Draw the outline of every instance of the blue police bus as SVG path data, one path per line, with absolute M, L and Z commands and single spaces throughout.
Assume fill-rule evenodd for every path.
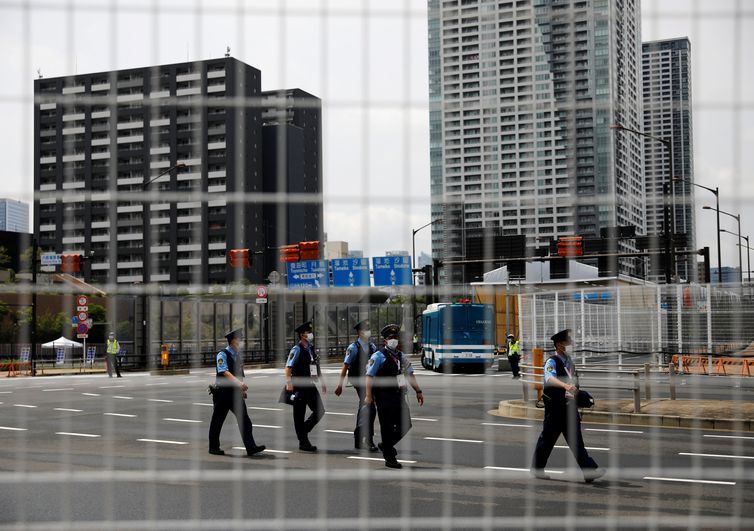
M 439 372 L 450 372 L 455 368 L 470 368 L 482 372 L 492 364 L 495 358 L 495 318 L 493 306 L 481 304 L 451 303 L 430 304 L 422 314 L 422 346 L 421 361 L 424 368 Z

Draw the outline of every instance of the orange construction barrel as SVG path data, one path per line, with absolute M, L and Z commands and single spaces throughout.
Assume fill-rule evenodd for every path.
M 537 380 L 542 381 L 543 376 L 544 358 L 544 350 L 540 348 L 534 348 L 532 351 L 533 358 L 532 360 L 532 364 L 534 367 L 534 374 L 540 377 Z M 540 401 L 542 398 L 543 383 L 539 383 L 534 385 L 534 387 L 537 391 L 537 401 Z
M 169 355 L 168 346 L 163 344 L 161 347 L 161 363 L 162 367 L 167 367 L 169 362 Z

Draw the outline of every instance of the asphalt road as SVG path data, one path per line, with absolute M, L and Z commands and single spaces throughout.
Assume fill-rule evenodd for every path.
M 487 528 L 643 528 L 652 527 L 754 529 L 754 434 L 663 428 L 585 424 L 584 437 L 592 455 L 609 473 L 593 484 L 585 485 L 567 448 L 556 448 L 549 463 L 553 480 L 531 479 L 527 472 L 540 423 L 490 416 L 499 400 L 520 397 L 520 386 L 506 373 L 439 375 L 416 369 L 427 402 L 420 408 L 411 394 L 413 428 L 398 447 L 404 470 L 387 470 L 378 455 L 353 450 L 356 393 L 348 387 L 340 398 L 334 396 L 337 366 L 326 368 L 329 389 L 324 401 L 328 412 L 310 438 L 321 450 L 315 455 L 298 452 L 290 408 L 276 402 L 284 379 L 279 369 L 247 370 L 250 395 L 247 401 L 257 441 L 271 450 L 251 459 L 245 456 L 234 417 L 229 416 L 220 439 L 229 456 L 207 454 L 207 433 L 212 407 L 205 387 L 213 378 L 210 369 L 197 370 L 188 376 L 157 376 L 129 373 L 119 380 L 100 375 L 7 379 L 0 380 L 0 528 L 80 529 L 226 529 Z M 682 390 L 691 397 L 752 399 L 750 386 L 721 388 L 719 383 L 690 377 Z

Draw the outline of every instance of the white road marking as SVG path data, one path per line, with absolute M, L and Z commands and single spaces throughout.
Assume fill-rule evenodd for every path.
M 146 386 L 157 386 L 166 385 L 170 385 L 170 382 L 159 382 L 161 383 L 156 383 L 146 384 Z
M 529 473 L 531 469 L 527 468 L 500 467 L 494 466 L 485 466 L 484 469 L 496 470 L 507 471 L 520 472 L 524 472 Z M 564 474 L 565 471 L 559 470 L 551 470 L 545 469 L 545 473 L 552 474 Z
M 257 424 L 253 424 L 253 427 L 265 428 L 270 429 L 282 429 L 282 426 L 268 425 Z
M 73 389 L 75 388 L 53 388 L 51 389 L 44 389 L 41 391 L 46 392 L 65 391 L 75 390 Z
M 327 411 L 326 414 L 330 415 L 345 416 L 355 416 L 355 414 L 353 413 L 349 413 L 331 412 Z
M 263 407 L 259 407 L 249 406 L 248 409 L 252 410 L 271 411 L 282 411 L 282 408 Z
M 189 423 L 201 423 L 204 421 L 200 420 L 187 419 L 169 418 L 163 418 L 164 421 L 178 422 Z
M 353 431 L 333 430 L 327 429 L 323 431 L 330 433 L 343 434 L 347 434 L 352 435 L 353 433 Z
M 61 435 L 78 437 L 93 438 L 98 438 L 102 435 L 92 434 L 76 433 L 68 432 L 56 432 L 56 435 Z
M 679 452 L 678 456 L 679 455 L 686 456 L 707 457 L 712 458 L 739 459 L 745 459 L 754 460 L 754 456 L 743 456 L 733 455 L 711 454 L 699 453 Z
M 475 443 L 481 444 L 485 441 L 480 440 L 458 439 L 449 438 L 429 437 L 424 437 L 425 440 L 431 440 L 449 442 Z
M 735 482 L 720 481 L 704 480 L 686 479 L 680 478 L 675 478 L 655 477 L 647 476 L 642 479 L 647 480 L 651 480 L 662 481 L 675 482 L 698 483 L 703 484 L 726 485 L 735 485 Z
M 438 419 L 427 418 L 421 417 L 412 417 L 412 420 L 420 421 L 433 422 L 438 422 Z
M 16 407 L 29 408 L 36 408 L 39 406 L 34 405 L 22 404 L 12 404 Z
M 530 425 L 526 425 L 509 423 L 497 423 L 483 422 L 482 425 L 489 426 L 510 427 L 527 428 L 531 428 L 534 426 Z
M 191 405 L 200 406 L 204 406 L 213 407 L 213 404 L 209 403 L 194 403 Z
M 192 383 L 203 382 L 206 380 L 199 378 L 190 378 L 192 379 L 185 380 L 184 384 L 185 383 Z
M 293 453 L 292 451 L 280 450 L 268 449 L 266 448 L 262 453 L 272 453 L 285 454 L 289 454 Z M 241 447 L 235 446 L 237 447 L 232 447 L 232 449 L 246 451 L 245 447 Z
M 597 451 L 610 451 L 610 448 L 602 447 L 585 447 L 586 450 Z M 569 449 L 569 446 L 565 445 L 557 445 L 553 447 L 555 448 L 564 449 Z
M 98 388 L 102 389 L 121 388 L 125 387 L 125 385 L 110 385 L 108 386 L 101 386 Z M 147 385 L 149 385 L 148 383 Z
M 608 429 L 586 428 L 585 427 L 585 431 L 600 432 L 616 433 L 629 434 L 643 434 L 643 431 L 633 430 L 628 430 Z
M 115 395 L 111 397 L 115 399 L 132 400 L 133 398 L 134 397 L 120 396 Z
M 161 399 L 148 399 L 146 400 L 152 402 L 169 403 L 173 403 L 173 400 Z
M 11 394 L 14 392 L 12 391 L 0 391 L 0 394 Z
M 10 427 L 4 426 L 0 426 L 0 430 L 15 431 L 28 431 L 28 429 L 24 428 Z
M 149 439 L 137 439 L 137 441 L 142 442 L 159 443 L 164 444 L 181 445 L 185 445 L 189 444 L 188 442 L 176 441 L 165 440 Z
M 88 393 L 84 392 L 86 393 L 80 393 L 85 396 L 98 397 L 102 395 L 95 393 Z
M 719 435 L 705 434 L 704 437 L 713 438 L 734 439 L 754 440 L 754 436 L 743 436 L 723 435 Z
M 269 376 L 254 376 L 249 379 L 264 379 L 269 378 Z
M 83 410 L 78 409 L 64 408 L 54 408 L 55 411 L 72 412 L 82 412 Z
M 134 414 L 127 414 L 115 413 L 107 412 L 102 415 L 108 416 L 121 417 L 130 418 L 134 418 L 138 416 Z
M 348 456 L 345 458 L 356 460 L 373 461 L 377 461 L 384 462 L 383 458 L 364 457 L 358 456 Z M 410 460 L 400 460 L 399 458 L 398 462 L 405 464 L 414 464 L 418 461 Z

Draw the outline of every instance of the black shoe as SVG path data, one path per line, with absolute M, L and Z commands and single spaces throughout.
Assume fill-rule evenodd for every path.
M 210 454 L 215 455 L 225 455 L 225 453 L 222 449 L 218 448 L 215 449 L 211 448 L 210 447 L 209 452 Z
M 395 459 L 387 460 L 386 458 L 385 462 L 385 466 L 389 468 L 397 469 L 401 469 L 403 468 L 402 464 Z
M 306 443 L 300 443 L 299 445 L 299 449 L 300 451 L 309 452 L 315 452 L 317 451 L 317 447 L 308 442 Z
M 543 469 L 531 469 L 530 474 L 533 477 L 538 479 L 549 480 L 550 476 L 549 475 L 545 473 Z
M 374 452 L 378 452 L 381 450 L 373 443 L 375 442 L 369 442 L 366 448 L 371 452 L 376 453 Z
M 596 468 L 583 470 L 584 478 L 586 483 L 591 483 L 595 480 L 600 478 L 606 474 L 606 469 L 598 467 Z
M 266 448 L 266 446 L 264 445 L 258 445 L 246 450 L 247 451 L 247 456 L 252 456 L 259 453 L 263 452 Z

